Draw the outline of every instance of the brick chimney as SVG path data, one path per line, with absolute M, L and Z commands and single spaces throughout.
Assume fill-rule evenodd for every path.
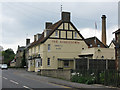
M 42 35 L 43 34 L 38 34 L 40 33 L 36 34 L 36 40 L 38 40 Z
M 46 22 L 45 24 L 44 37 L 48 36 L 48 34 L 49 34 L 51 29 L 48 28 L 52 25 L 52 22 Z
M 102 42 L 105 46 L 106 44 L 106 16 L 104 15 L 102 15 L 101 19 L 102 17 Z
M 46 22 L 45 25 L 45 29 L 48 29 L 52 24 L 52 22 Z
M 62 20 L 66 22 L 69 22 L 70 20 L 70 12 L 62 12 L 61 15 L 62 13 L 61 18 Z
M 37 39 L 35 34 L 34 37 L 34 41 L 38 40 Z
M 30 39 L 26 39 L 26 47 L 29 43 L 30 45 Z

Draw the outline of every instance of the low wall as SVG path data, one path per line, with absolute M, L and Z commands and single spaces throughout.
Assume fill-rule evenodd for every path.
M 46 69 L 43 69 L 39 71 L 38 74 L 39 75 L 48 76 L 52 77 L 59 78 L 67 80 L 70 80 L 71 76 L 71 70 L 69 69 L 64 70 L 60 69 L 48 69 L 50 70 Z

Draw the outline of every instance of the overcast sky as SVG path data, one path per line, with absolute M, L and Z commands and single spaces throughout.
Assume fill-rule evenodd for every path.
M 0 37 L 1 43 L 0 41 L 0 45 L 2 45 L 4 49 L 11 48 L 16 52 L 18 45 L 23 46 L 25 46 L 25 40 L 26 38 L 30 38 L 32 43 L 33 41 L 33 35 L 37 33 L 41 33 L 44 29 L 46 20 L 47 21 L 50 21 L 54 23 L 61 19 L 60 15 L 60 9 L 61 3 L 63 7 L 63 11 L 67 11 L 71 12 L 71 20 L 72 22 L 80 32 L 83 36 L 85 38 L 96 36 L 101 40 L 101 17 L 103 14 L 106 15 L 107 19 L 107 42 L 108 46 L 109 44 L 114 37 L 115 36 L 111 33 L 117 30 L 118 26 L 118 2 L 3 2 L 1 3 L 0 4 L 1 8 L 0 9 L 1 13 L 0 18 L 1 27 L 0 34 L 2 34 L 2 37 Z M 97 24 L 97 29 L 95 32 L 95 21 Z

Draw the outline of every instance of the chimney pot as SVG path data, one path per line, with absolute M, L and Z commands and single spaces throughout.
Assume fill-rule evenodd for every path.
M 43 34 L 39 34 L 39 32 L 36 36 L 36 40 L 38 40 L 41 36 Z
M 29 43 L 30 45 L 30 39 L 26 39 L 26 47 Z
M 62 20 L 68 22 L 70 21 L 70 12 L 62 12 L 61 15 L 62 13 L 61 18 Z
M 48 29 L 52 24 L 52 22 L 46 22 L 45 27 L 45 29 Z
M 38 40 L 36 39 L 36 35 L 34 35 L 34 41 Z
M 106 15 L 102 15 L 102 18 L 106 18 Z

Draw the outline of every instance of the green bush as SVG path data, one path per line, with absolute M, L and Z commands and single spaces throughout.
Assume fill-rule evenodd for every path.
M 71 81 L 74 82 L 87 84 L 93 84 L 96 80 L 97 79 L 93 76 L 87 76 L 89 75 L 85 76 L 81 76 L 75 75 L 73 77 L 72 75 Z

